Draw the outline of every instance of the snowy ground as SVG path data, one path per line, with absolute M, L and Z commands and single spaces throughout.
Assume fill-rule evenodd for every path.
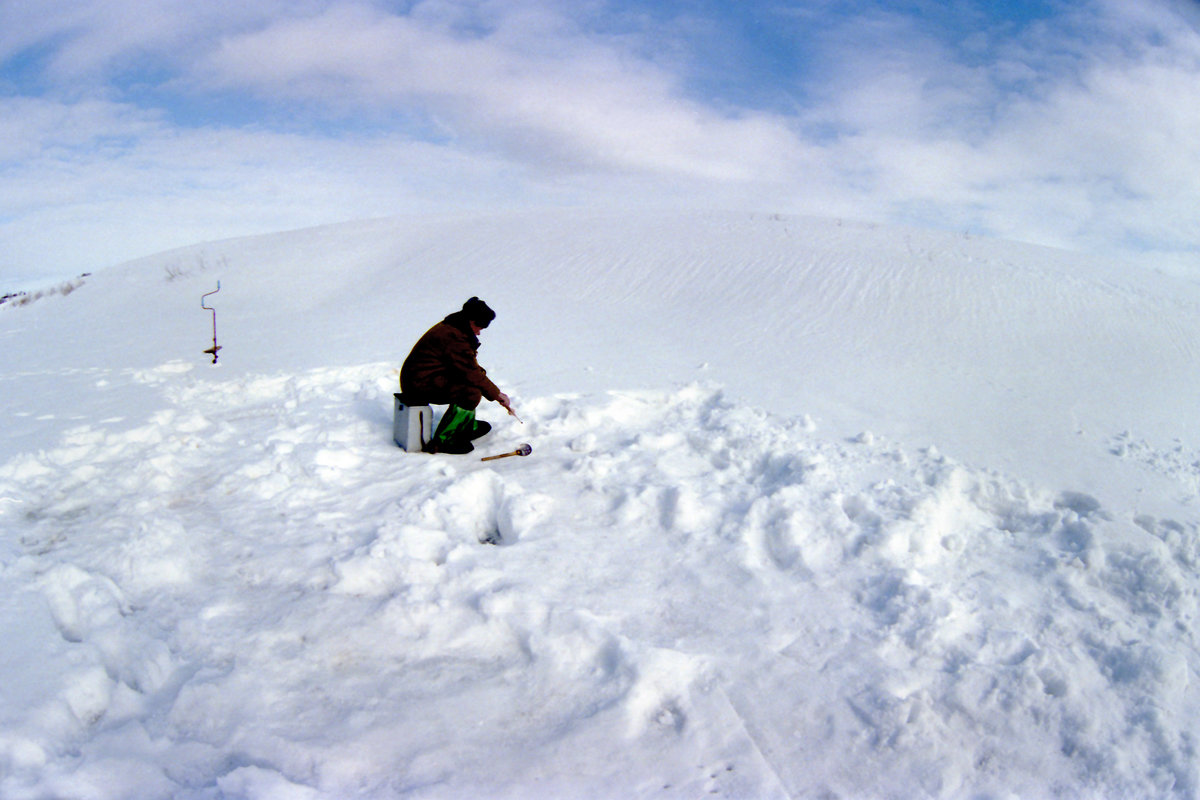
M 98 273 L 68 295 L 0 307 L 0 415 L 0 797 L 8 798 L 1193 797 L 1200 793 L 1196 636 L 1200 455 L 1197 414 L 1200 289 L 1188 283 L 1017 245 L 797 219 L 729 215 L 638 217 L 563 214 L 382 221 L 202 246 Z M 514 397 L 524 425 L 493 411 L 484 453 L 531 442 L 532 457 L 483 463 L 472 457 L 406 455 L 390 442 L 395 369 L 417 334 L 475 293 L 498 309 L 480 359 Z M 211 320 L 198 301 L 216 283 L 222 364 L 207 364 Z

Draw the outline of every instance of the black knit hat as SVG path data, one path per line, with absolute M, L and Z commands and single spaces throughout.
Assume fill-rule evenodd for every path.
M 463 304 L 462 310 L 470 320 L 481 328 L 486 328 L 495 317 L 495 312 L 483 301 L 478 298 L 473 296 Z

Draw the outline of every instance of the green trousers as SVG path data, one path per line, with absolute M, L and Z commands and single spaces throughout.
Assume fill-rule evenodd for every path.
M 457 405 L 451 404 L 443 415 L 436 430 L 432 436 L 431 443 L 436 446 L 461 437 L 469 438 L 476 426 L 475 417 L 475 410 L 463 408 Z

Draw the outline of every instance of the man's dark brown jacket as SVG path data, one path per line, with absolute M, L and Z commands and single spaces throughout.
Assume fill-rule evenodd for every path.
M 475 408 L 482 397 L 494 402 L 499 397 L 500 391 L 477 361 L 479 341 L 471 329 L 470 321 L 462 311 L 451 314 L 428 330 L 417 342 L 403 364 L 400 376 L 401 389 L 410 405 L 454 403 L 465 408 Z

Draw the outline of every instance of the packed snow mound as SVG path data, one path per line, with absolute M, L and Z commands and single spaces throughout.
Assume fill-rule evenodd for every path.
M 560 213 L 372 222 L 198 246 L 96 274 L 71 292 L 0 310 L 6 359 L 0 375 L 0 638 L 0 798 L 187 799 L 549 797 L 1193 797 L 1198 793 L 1195 607 L 1200 596 L 1196 455 L 1200 290 L 1187 282 L 1018 245 L 785 217 Z M 418 335 L 474 293 L 500 312 L 483 337 L 482 364 L 513 397 L 524 425 L 488 405 L 480 413 L 496 425 L 472 457 L 405 454 L 390 441 L 397 366 Z M 216 284 L 221 363 L 210 366 L 211 319 L 198 300 Z M 528 440 L 533 456 L 480 462 Z
M 35 691 L 4 699 L 3 796 L 198 797 L 520 797 L 534 787 L 550 796 L 961 796 L 983 794 L 1191 795 L 1198 779 L 1187 741 L 1200 709 L 1189 685 L 1189 656 L 1174 644 L 1196 615 L 1195 572 L 1200 553 L 1193 521 L 1116 518 L 1091 496 L 1045 491 L 871 436 L 829 441 L 805 418 L 780 418 L 730 401 L 716 387 L 522 399 L 525 426 L 503 419 L 480 446 L 496 451 L 523 437 L 536 442 L 535 457 L 486 463 L 473 458 L 404 456 L 387 440 L 392 379 L 385 364 L 216 381 L 176 361 L 139 377 L 160 384 L 169 405 L 130 431 L 83 424 L 66 432 L 59 447 L 13 459 L 0 469 L 8 549 L 4 585 L 12 590 L 0 625 L 52 658 L 36 663 L 9 660 L 6 681 Z

